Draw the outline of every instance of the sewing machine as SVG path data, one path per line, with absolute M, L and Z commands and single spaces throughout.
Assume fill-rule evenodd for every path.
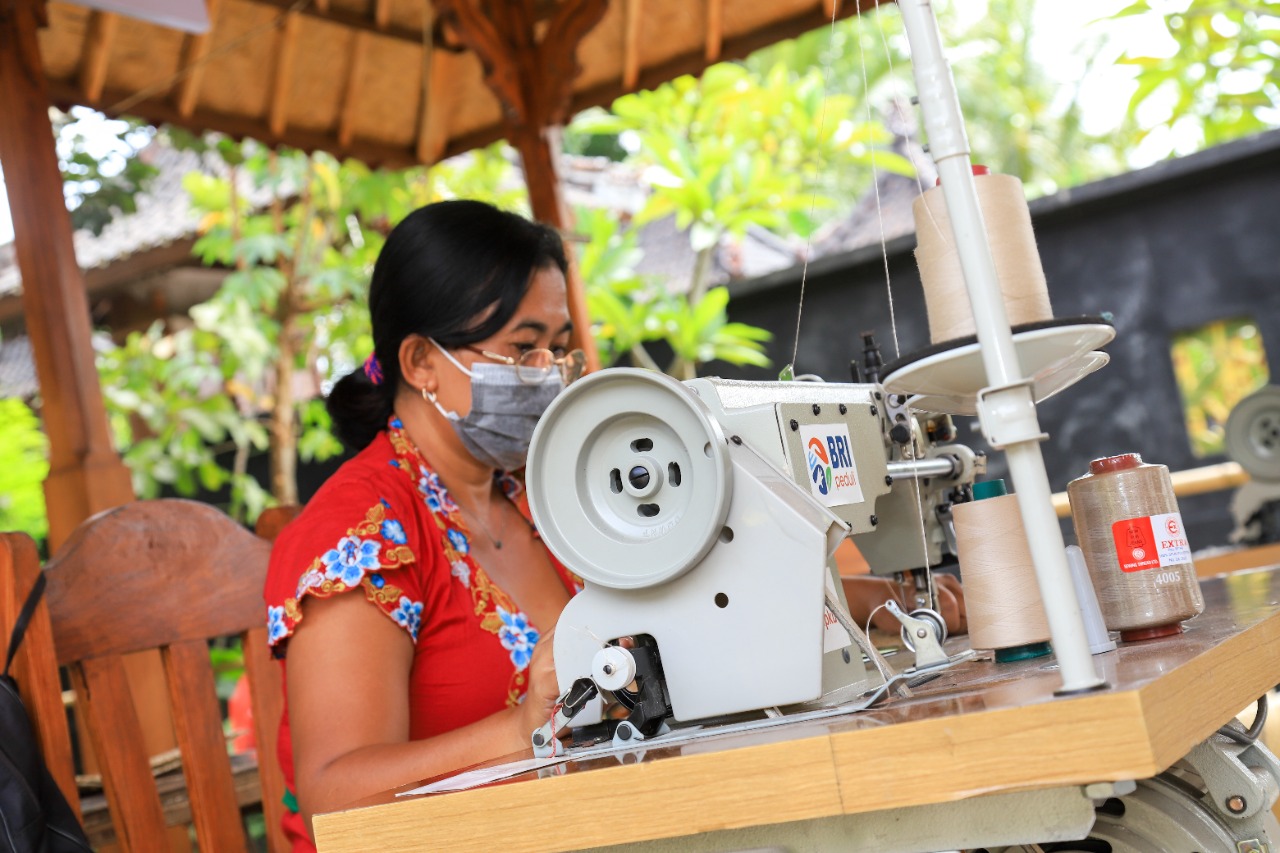
M 889 604 L 915 665 L 894 672 L 848 615 L 831 559 L 838 542 L 851 535 L 876 574 L 927 573 L 955 543 L 948 535 L 950 505 L 964 499 L 984 460 L 958 443 L 945 413 L 956 402 L 979 419 L 987 444 L 1006 453 L 1050 630 L 1062 696 L 1081 696 L 1109 686 L 1090 654 L 1044 471 L 1035 403 L 1107 363 L 1094 349 L 1114 334 L 1108 325 L 1049 323 L 1046 336 L 1016 336 L 1010 327 L 977 199 L 963 124 L 928 2 L 899 3 L 913 51 L 920 100 L 976 325 L 976 340 L 922 363 L 928 370 L 971 380 L 968 387 L 913 388 L 900 374 L 880 383 L 678 381 L 642 370 L 604 370 L 573 385 L 548 410 L 533 437 L 527 473 L 532 514 L 548 548 L 585 583 L 563 612 L 553 642 L 561 697 L 548 722 L 531 735 L 535 756 L 545 761 L 563 753 L 559 732 L 574 724 L 584 746 L 610 740 L 615 750 L 758 727 L 861 711 L 921 678 L 937 676 L 972 653 L 947 654 L 943 621 L 928 605 L 908 612 Z M 1159 777 L 1086 795 L 1103 799 L 1082 850 L 1211 849 L 1265 852 L 1280 834 L 1267 810 L 1280 788 L 1280 764 L 1252 733 L 1222 728 Z M 1047 817 L 1023 819 L 1020 835 L 1035 836 Z M 1061 360 L 1044 341 L 1061 340 L 1072 353 Z M 607 699 L 622 711 L 605 719 Z
M 1231 503 L 1231 510 L 1236 526 L 1230 537 L 1233 542 L 1258 545 L 1280 541 L 1280 386 L 1268 385 L 1241 400 L 1232 410 L 1227 420 L 1224 439 L 1226 453 L 1252 477 L 1236 491 Z
M 612 720 L 606 735 L 623 742 L 651 737 L 665 726 L 775 707 L 840 703 L 874 690 L 886 681 L 882 668 L 863 665 L 878 655 L 848 618 L 831 554 L 845 536 L 853 536 L 876 574 L 912 573 L 938 563 L 954 544 L 947 513 L 952 502 L 963 499 L 985 460 L 954 439 L 949 417 L 905 412 L 876 385 L 811 382 L 740 382 L 706 378 L 684 383 L 647 371 L 614 368 L 576 382 L 550 407 L 534 436 L 527 475 L 532 513 L 547 547 L 583 580 L 585 589 L 568 604 L 557 627 L 554 652 L 564 701 L 560 719 L 539 730 L 541 752 L 556 749 L 553 727 L 599 723 L 602 709 L 598 692 L 630 709 L 626 720 Z M 934 651 L 927 663 L 941 665 L 937 647 L 945 638 L 944 621 L 931 608 L 898 614 L 910 645 Z

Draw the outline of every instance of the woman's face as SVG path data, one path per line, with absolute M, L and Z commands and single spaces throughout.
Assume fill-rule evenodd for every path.
M 572 324 L 569 318 L 566 281 L 562 272 L 553 265 L 535 271 L 528 289 L 513 316 L 501 330 L 489 338 L 466 347 L 449 350 L 451 354 L 469 369 L 476 363 L 495 363 L 475 350 L 482 350 L 517 359 L 528 350 L 542 348 L 551 350 L 557 359 L 564 356 L 568 348 Z M 443 407 L 465 417 L 471 409 L 470 378 L 440 356 L 436 371 L 438 386 L 437 394 Z

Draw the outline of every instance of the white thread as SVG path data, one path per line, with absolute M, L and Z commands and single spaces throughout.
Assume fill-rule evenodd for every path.
M 871 150 L 871 164 L 880 242 L 891 326 L 891 333 L 895 361 L 901 357 L 900 345 L 896 323 L 896 313 L 889 264 L 874 146 Z M 930 608 L 940 608 L 929 558 L 928 540 L 919 482 L 913 478 L 912 486 L 918 518 L 922 547 L 922 566 L 925 571 L 927 592 Z M 864 95 L 864 102 L 868 123 L 873 119 L 866 66 L 866 52 L 864 48 L 861 27 L 858 27 L 858 45 Z M 914 414 L 908 405 L 906 409 L 908 422 L 912 424 L 912 439 L 910 459 L 917 458 L 918 454 L 914 425 Z M 877 8 L 876 24 L 892 75 L 892 61 Z M 912 155 L 911 159 L 919 190 L 923 193 L 923 187 Z M 859 24 L 862 20 L 862 0 L 856 0 Z
M 792 356 L 789 363 L 793 370 L 797 358 L 806 281 L 812 242 L 812 230 L 806 238 L 806 246 L 802 269 L 802 277 L 797 312 L 797 317 Z M 829 57 L 823 74 L 823 96 L 820 117 L 818 138 L 821 139 L 824 130 L 830 69 L 832 64 Z M 833 41 L 838 5 L 838 1 L 832 4 L 832 14 L 829 33 L 829 41 Z M 811 223 L 816 208 L 817 188 L 815 185 L 811 198 L 811 207 L 809 217 Z
M 891 332 L 896 360 L 901 356 L 897 332 L 895 311 L 891 285 L 887 248 L 875 156 L 875 145 L 870 146 L 870 160 L 882 258 L 886 280 L 891 326 Z M 873 120 L 866 66 L 866 54 L 863 44 L 862 26 L 857 27 L 857 37 L 864 95 L 864 103 L 868 126 Z M 856 0 L 856 4 L 859 24 L 862 20 L 861 0 Z
M 1049 320 L 1053 317 L 1046 281 L 1037 250 L 1031 219 L 1021 181 L 1011 175 L 975 175 L 974 183 L 1009 323 L 1013 326 Z M 917 228 L 917 246 L 915 254 L 921 277 L 932 343 L 939 343 L 974 335 L 975 327 L 969 295 L 941 189 L 936 187 L 917 198 L 912 206 Z M 925 211 L 938 227 L 922 227 Z
M 970 640 L 972 647 L 982 649 L 1004 649 L 1047 641 L 1050 634 L 1016 495 L 1003 495 L 986 499 L 957 504 L 953 511 L 962 578 L 965 588 Z

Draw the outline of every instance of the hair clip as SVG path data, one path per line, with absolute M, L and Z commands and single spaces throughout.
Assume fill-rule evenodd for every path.
M 379 386 L 383 383 L 384 377 L 381 365 L 375 353 L 371 353 L 364 363 L 363 370 L 365 374 L 374 386 Z

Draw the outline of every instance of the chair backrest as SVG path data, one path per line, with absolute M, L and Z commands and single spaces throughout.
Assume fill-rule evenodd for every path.
M 175 499 L 134 502 L 98 515 L 83 523 L 45 567 L 48 583 L 44 603 L 18 653 L 16 675 L 51 769 L 72 804 L 77 804 L 67 729 L 56 666 L 69 667 L 89 740 L 99 763 L 116 834 L 125 850 L 161 849 L 166 827 L 122 657 L 141 650 L 160 649 L 199 849 L 219 851 L 246 849 L 208 647 L 209 638 L 229 636 L 241 637 L 251 697 L 262 801 L 271 851 L 286 850 L 280 826 L 285 788 L 275 753 L 283 701 L 280 668 L 268 651 L 262 593 L 271 545 L 208 504 Z M 13 615 L 40 567 L 28 538 L 8 533 L 0 542 L 0 619 Z

